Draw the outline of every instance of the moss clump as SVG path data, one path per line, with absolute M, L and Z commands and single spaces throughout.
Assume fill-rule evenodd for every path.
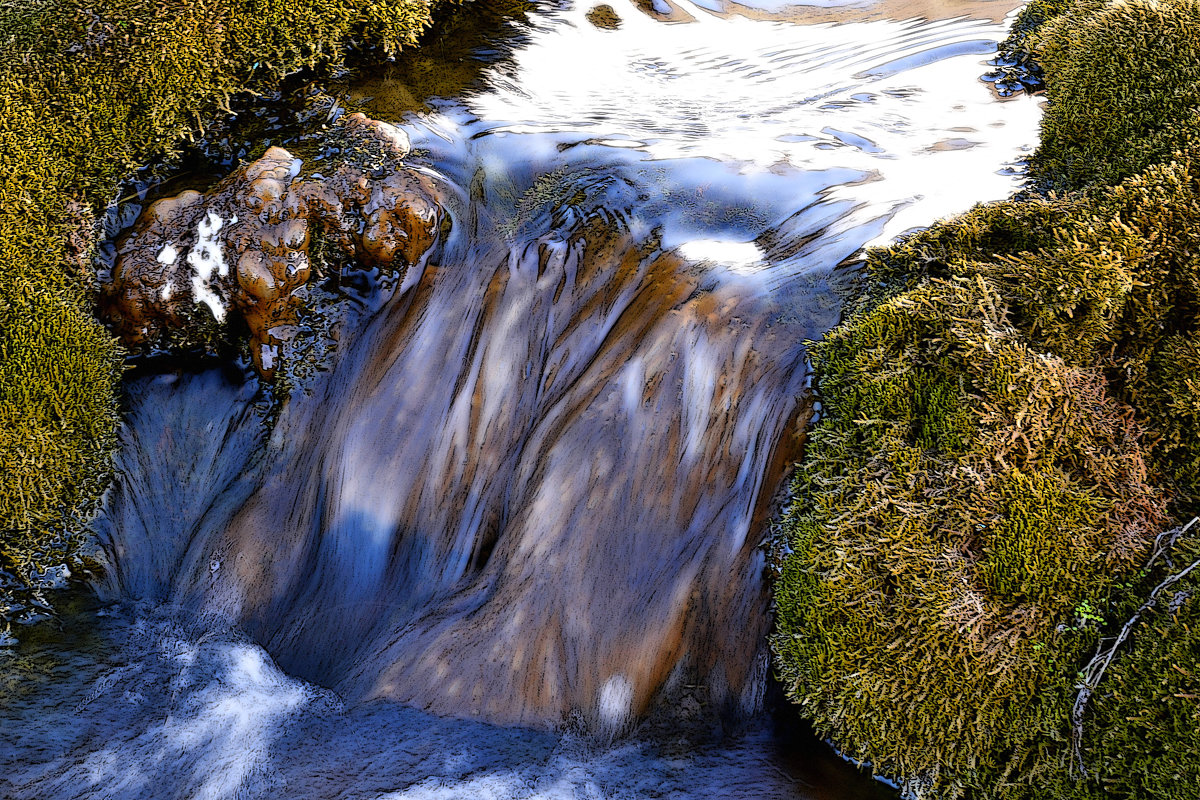
M 103 489 L 107 457 L 116 421 L 113 397 L 119 370 L 111 339 L 79 306 L 49 293 L 29 295 L 15 302 L 0 293 L 0 450 L 4 484 L 0 499 L 0 560 L 23 577 L 54 562 L 55 554 L 45 552 L 49 541 L 71 530 L 71 512 L 84 512 Z
M 1146 483 L 1143 453 L 1125 407 L 1105 395 L 1102 377 L 1032 347 L 1010 323 L 1008 305 L 994 283 L 980 276 L 931 279 L 860 314 L 813 349 L 813 358 L 829 414 L 812 436 L 787 520 L 789 549 L 777 582 L 778 629 L 774 643 L 786 689 L 837 745 L 883 772 L 922 780 L 926 792 L 951 796 L 962 789 L 1006 786 L 1010 797 L 1029 790 L 1061 757 L 1075 668 L 1094 648 L 1097 630 L 1089 615 L 1113 606 L 1115 575 L 1135 575 L 1165 514 L 1161 495 Z
M 1128 653 L 1114 662 L 1091 701 L 1084 727 L 1083 745 L 1089 761 L 1098 767 L 1078 793 L 1080 797 L 1154 798 L 1158 800 L 1189 800 L 1195 798 L 1200 784 L 1200 576 L 1194 572 L 1186 580 L 1171 587 L 1140 621 L 1139 631 Z M 1194 538 L 1181 544 L 1174 554 L 1177 569 L 1200 558 L 1200 541 Z
M 1196 723 L 1200 651 L 1191 588 L 1159 605 L 1140 623 L 1093 695 L 1084 723 L 1081 756 L 1087 775 L 1072 769 L 1071 718 L 1079 677 L 1102 635 L 1113 636 L 1166 573 L 1144 569 L 1157 531 L 1200 510 L 1200 293 L 1200 137 L 1195 137 L 1200 29 L 1194 1 L 1082 3 L 1054 6 L 1025 32 L 1043 52 L 1050 103 L 1035 169 L 1046 185 L 1079 188 L 985 205 L 868 256 L 861 295 L 842 324 L 812 349 L 817 385 L 826 410 L 798 472 L 777 560 L 778 629 L 773 642 L 784 685 L 820 730 L 851 755 L 903 780 L 914 797 L 1193 797 L 1200 761 Z M 1183 567 L 1196 545 L 1183 541 L 1175 560 Z
M 91 315 L 90 254 L 96 231 L 87 221 L 113 197 L 118 183 L 139 165 L 163 153 L 246 86 L 268 86 L 296 69 L 339 60 L 349 43 L 370 43 L 390 52 L 412 43 L 429 21 L 433 3 L 422 0 L 198 0 L 186 2 L 151 0 L 34 0 L 0 7 L 0 265 L 0 566 L 27 575 L 39 565 L 41 544 L 86 513 L 103 488 L 116 418 L 115 391 L 120 359 L 119 350 Z
M 777 583 L 779 631 L 775 644 L 782 674 L 796 698 L 840 745 L 887 773 L 923 777 L 932 796 L 973 788 L 999 797 L 1034 792 L 1067 768 L 1064 748 L 1076 673 L 1095 645 L 1094 611 L 1111 624 L 1146 587 L 1140 568 L 1154 534 L 1168 519 L 1167 497 L 1190 513 L 1200 486 L 1196 383 L 1196 232 L 1200 223 L 1200 165 L 1182 155 L 1123 184 L 1061 199 L 1038 197 L 983 206 L 868 257 L 865 297 L 847 321 L 813 349 L 814 364 L 828 415 L 812 437 L 786 524 L 790 548 Z
M 1093 183 L 1115 184 L 1188 147 L 1200 135 L 1200 3 L 1195 0 L 1119 0 L 1115 2 L 1082 1 L 1044 25 L 1034 35 L 1035 56 L 1045 70 L 1049 102 L 1042 124 L 1042 142 L 1034 161 L 1033 176 L 1059 188 L 1077 188 Z
M 1036 32 L 1047 22 L 1065 13 L 1078 0 L 1032 0 L 1019 13 L 1011 25 L 1008 37 L 999 44 L 997 57 L 994 63 L 998 69 L 988 77 L 996 86 L 1001 95 L 1007 96 L 1022 90 L 1036 92 L 1045 89 L 1044 73 L 1033 52 L 1033 44 Z
M 1200 447 L 1195 436 L 1200 424 L 1200 390 L 1193 378 L 1200 359 L 1195 342 L 1200 329 L 1200 243 L 1196 242 L 1200 215 L 1200 149 L 1195 147 L 1120 184 L 1062 198 L 1034 197 L 982 206 L 869 257 L 865 308 L 934 278 L 987 278 L 1009 306 L 1008 320 L 1029 342 L 1075 366 L 1101 369 L 1112 397 L 1136 409 L 1139 423 L 1152 432 L 1145 445 L 1161 479 L 1186 499 L 1200 494 Z

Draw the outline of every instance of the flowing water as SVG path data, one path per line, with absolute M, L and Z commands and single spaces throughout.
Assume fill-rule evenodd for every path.
M 415 145 L 409 160 L 436 187 L 450 223 L 439 243 L 400 277 L 358 270 L 319 290 L 339 319 L 311 316 L 289 351 L 295 388 L 286 403 L 271 403 L 244 367 L 143 369 L 130 378 L 117 479 L 95 528 L 107 570 L 93 597 L 0 651 L 0 795 L 7 797 L 619 798 L 887 796 L 789 722 L 768 680 L 769 601 L 763 540 L 786 468 L 797 456 L 811 412 L 804 344 L 834 325 L 860 248 L 1017 188 L 1019 159 L 1034 139 L 1038 108 L 1028 97 L 999 103 L 978 79 L 1004 30 L 1005 3 L 619 2 L 615 3 L 612 15 L 571 3 L 540 3 L 510 26 L 507 41 L 443 59 L 425 73 L 468 59 L 480 78 L 448 98 L 417 90 L 412 62 L 339 88 L 340 106 L 403 125 Z

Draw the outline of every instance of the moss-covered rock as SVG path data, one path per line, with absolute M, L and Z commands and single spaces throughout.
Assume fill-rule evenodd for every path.
M 56 554 L 46 552 L 48 542 L 72 530 L 72 513 L 85 513 L 102 490 L 116 420 L 114 392 L 120 369 L 111 340 L 100 326 L 75 304 L 47 291 L 13 299 L 0 292 L 0 463 L 4 481 L 0 501 L 0 555 L 5 567 L 25 576 L 54 562 Z
M 0 6 L 0 295 L 0 565 L 27 575 L 38 564 L 40 543 L 77 523 L 103 488 L 116 418 L 115 390 L 121 353 L 91 314 L 90 253 L 96 230 L 86 222 L 112 198 L 118 183 L 139 165 L 164 153 L 245 87 L 267 87 L 298 68 L 339 61 L 348 45 L 368 43 L 390 52 L 413 43 L 429 21 L 434 0 L 187 0 L 36 0 Z
M 861 295 L 843 324 L 812 349 L 816 380 L 825 411 L 798 472 L 778 556 L 776 660 L 784 685 L 819 729 L 850 754 L 903 781 L 914 797 L 1194 798 L 1200 767 L 1197 613 L 1189 587 L 1161 600 L 1135 625 L 1086 705 L 1078 754 L 1073 753 L 1072 711 L 1101 636 L 1114 636 L 1172 567 L 1145 568 L 1157 532 L 1200 511 L 1200 294 L 1200 137 L 1196 136 L 1200 19 L 1191 0 L 1080 2 L 1027 9 L 1026 18 L 1042 15 L 1021 32 L 1044 59 L 1050 102 L 1035 168 L 1046 192 L 983 206 L 868 256 Z M 1200 552 L 1192 533 L 1179 543 L 1175 569 Z
M 777 582 L 778 630 L 774 642 L 785 686 L 821 729 L 849 753 L 885 773 L 915 779 L 933 797 L 1010 784 L 1008 796 L 1022 796 L 1061 758 L 1076 666 L 1089 656 L 1098 634 L 1094 616 L 1111 613 L 1117 576 L 1135 576 L 1166 516 L 1162 495 L 1149 485 L 1138 434 L 1124 406 L 1106 395 L 1102 377 L 1031 346 L 1008 321 L 1008 304 L 991 280 L 978 276 L 929 279 L 856 317 L 813 349 L 828 416 L 813 434 L 786 522 L 789 550 Z
M 973 787 L 989 796 L 1020 796 L 1055 779 L 1085 791 L 1065 775 L 1067 730 L 1075 676 L 1095 644 L 1097 616 L 1113 624 L 1147 587 L 1140 569 L 1151 541 L 1171 513 L 1194 513 L 1200 480 L 1196 332 L 1200 171 L 1192 157 L 1183 156 L 1114 187 L 1059 199 L 1038 197 L 987 205 L 868 256 L 865 296 L 847 322 L 814 348 L 813 359 L 827 416 L 815 433 L 794 487 L 796 500 L 786 522 L 790 548 L 777 583 L 780 670 L 796 698 L 839 744 L 887 773 L 920 777 L 932 797 Z M 960 619 L 983 625 L 988 646 L 973 646 Z
M 1195 0 L 1079 0 L 1070 10 L 1053 18 L 1032 35 L 1036 58 L 1045 72 L 1049 102 L 1042 124 L 1042 141 L 1033 163 L 1034 176 L 1058 188 L 1077 188 L 1096 182 L 1114 184 L 1166 159 L 1200 137 L 1200 3 Z

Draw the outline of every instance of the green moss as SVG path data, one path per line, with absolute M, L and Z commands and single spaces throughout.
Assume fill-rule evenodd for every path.
M 1200 742 L 1196 733 L 1200 647 L 1191 587 L 1139 624 L 1095 694 L 1085 720 L 1082 756 L 1089 776 L 1071 770 L 1071 715 L 1079 672 L 1094 654 L 1100 637 L 1113 635 L 1166 572 L 1144 568 L 1154 537 L 1174 519 L 1200 512 L 1200 137 L 1196 137 L 1200 20 L 1195 2 L 1082 2 L 1031 6 L 1017 35 L 1042 47 L 1051 99 L 1037 164 L 1039 178 L 1061 190 L 983 206 L 868 255 L 861 295 L 842 324 L 811 350 L 824 412 L 798 471 L 778 557 L 776 661 L 786 688 L 817 727 L 848 753 L 901 780 L 916 797 L 1191 797 L 1200 778 Z M 1200 545 L 1183 543 L 1177 561 L 1200 555 Z
M 1060 762 L 1075 666 L 1094 646 L 1098 631 L 1079 618 L 1080 607 L 1106 608 L 1116 576 L 1135 574 L 1146 553 L 1149 532 L 1165 521 L 1161 498 L 1144 480 L 1145 464 L 1120 404 L 1105 396 L 1101 376 L 1029 347 L 1008 320 L 1007 302 L 987 278 L 930 278 L 840 326 L 813 350 L 828 418 L 815 430 L 794 488 L 795 502 L 785 521 L 789 539 L 777 586 L 778 630 L 774 640 L 784 684 L 819 728 L 850 753 L 886 773 L 921 779 L 929 793 L 951 796 L 963 789 L 1009 785 L 1009 797 L 1031 789 L 1036 777 Z
M 1091 702 L 1085 721 L 1083 743 L 1092 769 L 1088 788 L 1107 797 L 1182 800 L 1195 797 L 1200 783 L 1200 578 L 1194 575 L 1169 589 L 1140 623 L 1127 654 L 1115 661 Z M 1200 557 L 1200 543 L 1194 537 L 1176 549 L 1176 569 L 1180 569 Z
M 85 513 L 103 488 L 116 419 L 113 399 L 120 368 L 111 340 L 100 326 L 77 306 L 48 293 L 28 295 L 22 304 L 0 301 L 0 464 L 4 465 L 4 490 L 0 497 L 0 555 L 22 575 L 48 564 L 40 557 L 45 542 L 71 524 L 61 519 L 63 513 Z
M 1114 184 L 1166 159 L 1198 138 L 1200 125 L 1200 4 L 1195 0 L 1118 0 L 1112 3 L 1083 0 L 1039 29 L 1033 38 L 1036 57 L 1045 71 L 1049 102 L 1042 124 L 1042 142 L 1033 160 L 1033 175 L 1059 188 L 1076 188 L 1096 182 Z
M 1003 300 L 1006 321 L 1028 341 L 1074 366 L 1100 369 L 1107 379 L 1107 392 L 1135 409 L 1140 424 L 1153 432 L 1146 446 L 1160 477 L 1187 498 L 1200 491 L 1200 443 L 1196 438 L 1200 396 L 1193 376 L 1198 365 L 1193 345 L 1200 317 L 1200 248 L 1196 243 L 1200 220 L 1200 166 L 1195 151 L 1177 153 L 1169 163 L 1157 165 L 1115 187 L 1102 187 L 1063 197 L 1032 197 L 981 206 L 868 256 L 864 292 L 857 309 L 866 314 L 884 302 L 930 280 L 985 278 Z M 865 315 L 856 323 L 871 337 L 877 321 Z M 840 378 L 832 374 L 825 379 L 836 393 Z M 938 340 L 934 319 L 926 340 Z M 1186 505 L 1183 514 L 1200 508 Z
M 1012 470 L 1001 474 L 991 481 L 987 491 L 996 497 L 996 514 L 991 523 L 979 532 L 979 546 L 984 556 L 979 573 L 980 583 L 990 594 L 1036 605 L 1043 608 L 1056 606 L 1065 610 L 1065 603 L 1076 602 L 1075 609 L 1107 588 L 1106 543 L 1094 535 L 1104 529 L 1098 523 L 1112 507 L 1088 487 L 1053 469 L 1040 469 L 1028 473 Z
M 411 44 L 430 20 L 432 3 L 421 0 L 187 0 L 35 0 L 0 5 L 0 266 L 0 560 L 26 575 L 44 561 L 38 555 L 46 541 L 77 525 L 103 489 L 116 418 L 115 391 L 121 353 L 90 315 L 89 260 L 97 232 L 88 222 L 112 198 L 119 182 L 138 166 L 169 151 L 173 145 L 227 105 L 230 95 L 247 87 L 269 87 L 296 69 L 340 61 L 348 45 L 372 44 L 389 53 Z
M 1065 748 L 1074 677 L 1099 635 L 1090 608 L 1111 623 L 1132 602 L 1148 543 L 1167 521 L 1166 499 L 1174 495 L 1177 513 L 1194 509 L 1200 451 L 1195 302 L 1198 171 L 1184 157 L 1114 187 L 1064 198 L 1032 198 L 980 207 L 868 257 L 868 291 L 852 316 L 812 351 L 827 417 L 814 433 L 795 488 L 796 502 L 786 521 L 790 551 L 777 582 L 779 631 L 775 641 L 781 672 L 798 702 L 840 746 L 888 773 L 921 778 L 930 797 L 969 789 L 1007 798 L 1062 780 L 1059 792 L 1091 790 L 1065 776 Z

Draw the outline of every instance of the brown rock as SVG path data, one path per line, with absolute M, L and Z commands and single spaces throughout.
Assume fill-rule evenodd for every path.
M 235 171 L 205 196 L 191 190 L 153 203 L 118 244 L 118 254 L 111 280 L 102 290 L 101 310 L 125 345 L 135 350 L 208 340 L 205 330 L 223 327 L 231 310 L 245 321 L 256 366 L 269 379 L 278 365 L 280 339 L 275 332 L 295 329 L 295 292 L 315 275 L 310 253 L 313 230 L 319 229 L 331 250 L 358 264 L 385 270 L 403 270 L 420 260 L 438 238 L 443 212 L 431 180 L 403 166 L 402 159 L 409 151 L 409 140 L 402 130 L 356 113 L 345 117 L 329 136 L 344 158 L 328 177 L 300 178 L 301 161 L 283 147 L 271 147 L 259 159 Z

